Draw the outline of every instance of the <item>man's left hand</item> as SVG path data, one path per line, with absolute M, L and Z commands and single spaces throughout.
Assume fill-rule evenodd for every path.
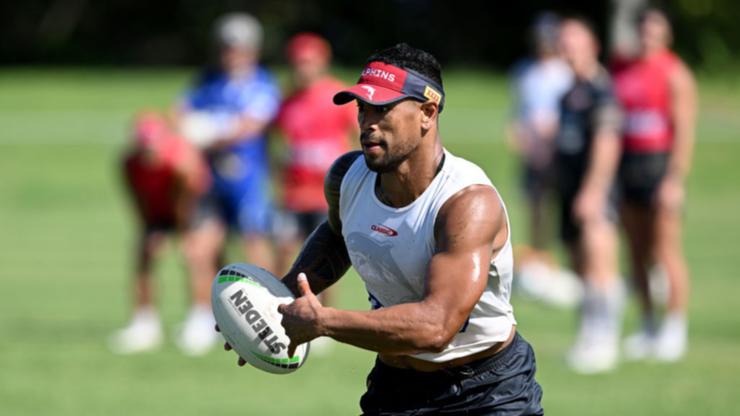
M 291 340 L 288 350 L 289 357 L 292 357 L 297 347 L 303 343 L 308 342 L 321 335 L 321 330 L 319 322 L 319 315 L 323 307 L 316 296 L 312 292 L 305 273 L 299 273 L 297 280 L 298 288 L 300 296 L 291 303 L 279 305 L 278 310 L 283 316 L 281 323 L 285 330 L 286 334 Z

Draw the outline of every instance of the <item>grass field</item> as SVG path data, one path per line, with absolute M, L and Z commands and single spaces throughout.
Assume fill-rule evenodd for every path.
M 191 415 L 214 414 L 267 415 L 358 415 L 358 400 L 374 355 L 351 347 L 338 346 L 332 356 L 311 358 L 303 369 L 290 376 L 275 376 L 235 365 L 236 356 L 216 351 L 200 359 L 185 358 L 169 343 L 159 352 L 127 357 L 111 355 L 105 344 L 108 333 L 125 323 L 128 313 L 129 256 L 134 231 L 126 202 L 119 187 L 116 166 L 130 116 L 138 107 L 166 107 L 190 79 L 188 70 L 147 71 L 0 70 L 0 415 Z M 740 269 L 740 215 L 740 189 L 736 179 L 740 177 L 740 83 L 715 79 L 702 82 L 702 107 L 695 168 L 690 178 L 685 241 L 694 289 L 691 305 L 691 349 L 686 361 L 673 365 L 624 363 L 614 374 L 585 377 L 569 373 L 561 358 L 574 332 L 573 312 L 554 310 L 514 297 L 520 329 L 536 349 L 546 412 L 552 415 L 738 415 L 740 379 L 740 285 L 737 274 Z M 453 71 L 447 74 L 448 104 L 442 116 L 443 138 L 449 149 L 480 164 L 499 187 L 510 207 L 516 241 L 522 238 L 525 228 L 516 186 L 516 165 L 501 136 L 508 109 L 504 80 L 478 72 Z M 176 251 L 171 251 L 159 266 L 162 311 L 169 334 L 180 321 L 186 308 L 185 282 Z M 341 307 L 367 309 L 362 284 L 352 271 L 340 283 Z M 635 328 L 635 309 L 631 306 L 624 325 L 628 331 Z

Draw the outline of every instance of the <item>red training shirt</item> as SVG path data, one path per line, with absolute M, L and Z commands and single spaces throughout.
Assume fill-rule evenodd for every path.
M 618 62 L 613 65 L 613 77 L 615 92 L 625 111 L 625 123 L 623 133 L 624 143 L 624 153 L 657 153 L 670 151 L 673 143 L 673 126 L 671 110 L 671 94 L 669 82 L 670 75 L 680 59 L 668 50 L 664 50 L 647 57 L 630 61 Z
M 176 193 L 183 182 L 187 188 L 183 191 L 201 194 L 207 189 L 210 179 L 206 166 L 199 155 L 192 154 L 197 151 L 191 144 L 180 138 L 174 137 L 160 138 L 161 142 L 148 149 L 138 148 L 126 156 L 124 160 L 124 174 L 128 185 L 137 202 L 139 214 L 146 225 L 174 225 L 176 221 Z M 191 167 L 192 171 L 182 172 L 179 166 L 191 157 L 195 157 L 197 164 Z
M 286 140 L 289 152 L 288 163 L 283 173 L 284 207 L 295 212 L 305 212 L 324 211 L 328 210 L 323 191 L 324 177 L 334 160 L 349 150 L 348 137 L 357 127 L 357 109 L 353 106 L 336 106 L 332 100 L 334 94 L 346 87 L 340 82 L 330 77 L 326 77 L 307 88 L 297 91 L 285 100 L 278 115 L 277 124 Z

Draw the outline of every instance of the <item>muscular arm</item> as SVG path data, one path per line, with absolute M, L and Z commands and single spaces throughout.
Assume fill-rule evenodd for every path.
M 299 273 L 305 273 L 310 283 L 310 287 L 315 293 L 319 293 L 339 280 L 346 272 L 351 264 L 343 238 L 332 229 L 328 222 L 324 222 L 308 237 L 298 257 L 288 273 L 283 277 L 282 281 L 296 296 L 300 295 L 297 283 L 297 277 Z
M 311 290 L 317 293 L 332 285 L 344 275 L 351 265 L 349 257 L 341 232 L 341 221 L 339 217 L 339 201 L 341 181 L 354 160 L 359 156 L 361 152 L 350 152 L 337 159 L 329 171 L 325 180 L 325 196 L 329 206 L 328 220 L 319 226 L 308 238 L 292 267 L 282 280 L 296 296 L 300 295 L 297 283 L 298 273 L 305 273 L 308 279 Z
M 485 289 L 491 257 L 505 244 L 508 232 L 500 202 L 493 188 L 476 185 L 463 190 L 448 201 L 438 215 L 436 226 L 436 251 L 428 267 L 425 293 L 422 301 L 386 307 L 371 311 L 349 311 L 323 307 L 317 302 L 312 303 L 313 311 L 306 310 L 309 322 L 302 327 L 284 319 L 284 326 L 297 330 L 291 338 L 296 345 L 322 335 L 369 350 L 389 354 L 406 354 L 442 351 L 459 331 Z M 298 299 L 309 305 L 315 297 L 309 293 Z

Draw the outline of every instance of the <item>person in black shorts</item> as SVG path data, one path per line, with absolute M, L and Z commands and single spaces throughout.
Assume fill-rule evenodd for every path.
M 163 115 L 152 112 L 144 112 L 136 117 L 130 148 L 126 152 L 123 162 L 123 178 L 139 224 L 139 230 L 134 257 L 133 311 L 130 323 L 113 334 L 109 341 L 111 349 L 116 353 L 127 354 L 151 350 L 159 346 L 162 340 L 161 323 L 157 311 L 153 278 L 155 261 L 162 252 L 168 239 L 185 240 L 198 198 L 203 194 L 211 180 L 204 160 L 196 148 L 175 133 Z M 208 293 L 197 293 L 197 285 L 192 285 L 192 302 L 195 306 L 199 298 Z
M 615 367 L 618 356 L 618 343 L 622 297 L 620 282 L 618 278 L 616 214 L 613 182 L 619 158 L 620 142 L 621 111 L 614 95 L 608 73 L 598 62 L 598 44 L 593 31 L 585 20 L 570 17 L 562 21 L 560 43 L 564 57 L 573 70 L 575 77 L 574 83 L 561 102 L 561 115 L 559 132 L 555 141 L 558 190 L 560 201 L 561 237 L 568 249 L 574 271 L 583 279 L 585 286 L 580 319 L 580 326 L 576 341 L 567 357 L 569 365 L 577 372 L 588 373 L 607 371 Z
M 639 55 L 632 57 L 616 57 L 613 67 L 616 91 L 626 113 L 622 140 L 623 153 L 619 176 L 622 199 L 620 217 L 627 237 L 635 289 L 642 311 L 641 330 L 626 338 L 624 345 L 625 357 L 629 359 L 654 359 L 670 362 L 680 360 L 686 353 L 688 346 L 688 326 L 689 272 L 681 242 L 683 206 L 685 197 L 685 179 L 690 169 L 693 150 L 696 113 L 696 84 L 689 68 L 670 50 L 671 28 L 666 15 L 658 9 L 647 9 L 639 15 Z M 651 293 L 651 280 L 664 275 L 668 287 L 665 314 L 658 314 Z

